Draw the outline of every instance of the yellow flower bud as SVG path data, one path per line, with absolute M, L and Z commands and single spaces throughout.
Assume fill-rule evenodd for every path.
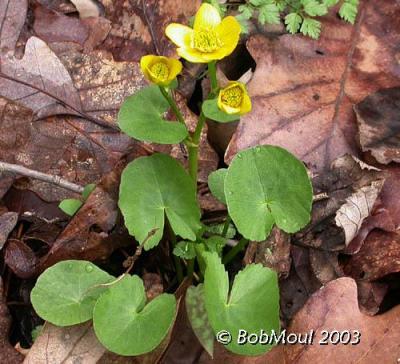
M 150 55 L 142 56 L 140 63 L 141 69 L 146 79 L 155 84 L 162 86 L 166 86 L 170 84 L 182 70 L 182 63 L 178 60 L 161 56 Z
M 228 114 L 237 114 L 242 115 L 251 111 L 251 100 L 248 94 L 244 84 L 239 82 L 231 81 L 226 87 L 220 90 L 218 97 L 218 108 Z

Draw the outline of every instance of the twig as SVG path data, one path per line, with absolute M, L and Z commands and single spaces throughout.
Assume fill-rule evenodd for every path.
M 19 165 L 13 164 L 8 163 L 0 161 L 0 172 L 10 172 L 21 175 L 34 178 L 39 180 L 57 185 L 61 187 L 77 193 L 82 193 L 84 189 L 82 186 L 75 184 L 64 179 L 59 176 L 47 174 L 24 167 Z
M 144 244 L 156 233 L 159 228 L 155 228 L 151 230 L 150 231 L 147 236 L 142 243 L 137 246 L 136 250 L 134 255 L 129 257 L 125 260 L 125 262 L 130 259 L 129 265 L 125 272 L 123 273 L 114 280 L 108 283 L 106 283 L 95 285 L 91 287 L 89 287 L 85 293 L 86 294 L 90 291 L 97 288 L 106 288 L 111 286 L 119 282 L 120 281 L 129 274 L 133 267 L 135 262 L 140 256 L 142 252 Z
M 319 193 L 321 194 L 314 195 L 313 198 L 313 202 L 321 201 L 322 200 L 329 199 L 329 195 L 326 193 Z

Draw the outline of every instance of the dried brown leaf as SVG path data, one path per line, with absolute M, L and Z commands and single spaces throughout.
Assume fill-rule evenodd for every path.
M 0 7 L 0 24 L 2 24 L 0 36 L 0 83 L 1 95 L 11 100 L 15 100 L 34 111 L 35 120 L 46 116 L 64 113 L 80 114 L 81 105 L 78 94 L 66 69 L 57 57 L 43 41 L 36 37 L 29 38 L 26 44 L 23 59 L 17 59 L 14 54 L 16 43 L 25 19 L 28 5 L 26 0 L 19 0 L 13 1 L 5 0 Z
M 112 22 L 112 28 L 105 42 L 105 49 L 110 50 L 117 60 L 139 61 L 144 54 L 156 54 L 168 56 L 175 56 L 175 46 L 165 37 L 165 28 L 170 22 L 187 23 L 188 19 L 195 14 L 201 2 L 200 0 L 189 1 L 183 0 L 134 0 L 130 1 L 118 0 L 101 0 L 105 10 L 105 17 Z
M 14 349 L 10 343 L 8 339 L 9 330 L 11 325 L 11 317 L 9 313 L 4 295 L 2 278 L 0 276 L 0 334 L 0 362 L 10 364 L 19 364 L 23 361 L 23 356 Z
M 89 29 L 83 22 L 76 18 L 67 16 L 63 14 L 46 8 L 42 6 L 36 6 L 34 9 L 34 22 L 33 29 L 36 35 L 48 44 L 58 42 L 72 42 L 81 45 L 82 47 L 89 36 Z
M 398 50 L 396 46 L 400 41 L 400 26 L 398 20 L 400 13 L 400 8 L 390 0 L 379 1 L 379 12 L 374 1 L 363 1 L 360 5 L 358 23 L 353 27 L 340 21 L 335 15 L 322 19 L 323 31 L 318 41 L 299 36 L 285 35 L 272 39 L 259 35 L 252 37 L 247 45 L 250 52 L 257 62 L 257 67 L 254 76 L 248 86 L 253 102 L 253 111 L 243 117 L 227 151 L 226 160 L 230 161 L 239 150 L 260 144 L 271 144 L 285 147 L 307 163 L 313 171 L 327 170 L 334 159 L 346 153 L 357 153 L 354 143 L 356 126 L 352 105 L 378 89 L 392 87 L 400 84 L 400 66 L 398 62 Z
M 246 265 L 252 263 L 260 263 L 267 267 L 271 268 L 278 273 L 280 277 L 285 278 L 289 275 L 291 266 L 290 247 L 290 236 L 275 226 L 266 241 L 262 242 L 251 243 L 247 249 L 244 260 Z
M 367 97 L 354 107 L 357 116 L 360 138 L 361 147 L 363 151 L 370 151 L 372 155 L 379 163 L 386 164 L 393 162 L 400 162 L 400 137 L 399 133 L 400 121 L 400 87 L 381 90 Z
M 346 247 L 357 236 L 364 221 L 371 213 L 375 203 L 382 189 L 385 180 L 378 180 L 372 182 L 370 185 L 362 187 L 347 198 L 345 204 L 342 205 L 336 213 L 335 220 L 336 224 L 344 230 L 345 234 L 345 241 Z
M 363 245 L 357 254 L 352 255 L 350 259 L 344 266 L 344 270 L 347 275 L 359 280 L 374 281 L 392 273 L 400 272 L 400 235 L 397 233 L 390 233 L 378 230 L 373 230 L 365 240 Z
M 18 220 L 18 214 L 14 212 L 6 212 L 0 216 L 0 250 L 2 249 L 9 235 L 16 225 Z
M 46 255 L 39 257 L 31 250 L 29 246 L 18 240 L 13 240 L 8 243 L 6 251 L 6 262 L 16 275 L 22 278 L 29 278 L 37 275 L 47 268 L 62 260 L 77 259 L 94 261 L 106 259 L 114 250 L 132 243 L 132 239 L 127 232 L 118 216 L 117 200 L 120 174 L 126 162 L 122 161 L 116 165 L 114 170 L 106 175 L 89 197 L 87 201 L 57 238 Z
M 95 364 L 105 354 L 106 350 L 99 342 L 96 337 L 91 322 L 67 327 L 57 327 L 47 322 L 30 350 L 23 363 L 26 364 L 51 363 L 64 363 L 72 364 L 78 362 L 84 364 Z
M 0 123 L 2 131 L 0 138 L 0 160 L 25 166 L 31 169 L 46 173 L 60 176 L 70 181 L 83 185 L 97 181 L 105 174 L 109 172 L 131 145 L 131 140 L 121 134 L 108 131 L 86 120 L 73 117 L 56 117 L 34 122 L 32 112 L 19 104 L 0 97 Z M 47 201 L 58 201 L 68 197 L 76 197 L 68 191 L 53 185 L 33 179 L 27 187 L 35 192 L 43 199 Z M 4 193 L 9 185 L 6 184 L 5 189 L 0 192 Z
M 314 193 L 326 193 L 328 198 L 315 202 L 313 206 L 311 223 L 302 231 L 295 235 L 295 239 L 299 244 L 330 251 L 340 251 L 344 249 L 346 245 L 346 233 L 349 237 L 358 232 L 364 216 L 368 216 L 372 211 L 373 199 L 366 202 L 365 198 L 365 191 L 377 188 L 381 188 L 385 178 L 385 173 L 362 163 L 350 155 L 346 155 L 334 161 L 331 170 L 317 176 L 313 179 Z M 347 223 L 350 219 L 354 220 L 352 222 L 357 228 L 348 229 Z M 346 230 L 337 224 L 337 214 L 342 224 L 346 224 Z M 358 196 L 360 196 L 359 200 L 364 204 L 364 210 L 358 200 Z

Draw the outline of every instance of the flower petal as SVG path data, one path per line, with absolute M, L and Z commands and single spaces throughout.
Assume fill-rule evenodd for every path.
M 190 48 L 177 48 L 177 54 L 181 57 L 190 62 L 195 63 L 207 63 L 211 60 L 209 59 L 204 57 L 208 55 L 209 54 L 198 52 L 197 50 Z
M 174 23 L 170 23 L 167 27 L 165 31 L 166 34 L 169 39 L 179 47 L 188 47 L 190 46 L 191 38 L 194 30 L 187 26 L 180 24 Z
M 250 98 L 247 93 L 243 95 L 243 99 L 242 104 L 240 110 L 240 114 L 242 115 L 247 113 L 251 111 L 252 107 L 251 99 Z
M 240 114 L 241 110 L 240 108 L 234 108 L 229 106 L 225 104 L 222 104 L 222 110 L 226 113 L 230 115 L 239 114 Z
M 157 56 L 153 55 L 147 55 L 142 57 L 141 56 L 140 65 L 142 72 L 146 78 L 147 79 L 150 81 L 152 81 L 152 77 L 149 71 L 149 69 L 152 63 L 156 60 Z
M 168 58 L 167 61 L 169 69 L 168 85 L 172 80 L 174 80 L 179 73 L 181 73 L 182 69 L 182 63 L 178 60 L 172 58 Z
M 239 22 L 233 16 L 229 16 L 224 18 L 221 23 L 217 26 L 216 31 L 223 45 L 222 49 L 224 49 L 225 56 L 231 54 L 236 47 L 238 43 L 240 37 L 241 29 Z
M 213 28 L 217 26 L 221 23 L 221 18 L 219 13 L 217 9 L 213 6 L 207 3 L 203 3 L 197 12 L 195 16 L 194 25 L 193 27 L 195 31 L 198 30 Z

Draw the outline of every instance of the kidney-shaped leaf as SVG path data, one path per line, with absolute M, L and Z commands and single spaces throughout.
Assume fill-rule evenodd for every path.
M 224 182 L 227 171 L 227 169 L 223 168 L 221 168 L 211 173 L 208 177 L 208 185 L 210 190 L 214 197 L 215 197 L 221 202 L 225 204 L 226 204 L 226 201 L 224 191 Z
M 131 356 L 144 354 L 151 351 L 157 347 L 167 334 L 175 319 L 176 307 L 176 300 L 174 296 L 170 294 L 162 294 L 158 296 L 146 305 L 146 297 L 143 282 L 138 276 L 130 276 L 128 275 L 119 282 L 110 286 L 110 288 L 100 296 L 95 306 L 93 316 L 94 330 L 99 340 L 107 349 L 118 354 Z
M 150 231 L 157 228 L 156 233 L 144 243 L 144 248 L 148 250 L 157 245 L 161 238 L 163 233 L 165 214 L 175 233 L 185 239 L 195 240 L 197 232 L 200 228 L 200 210 L 197 203 L 195 191 L 192 180 L 180 164 L 168 155 L 160 154 L 155 154 L 149 157 L 142 157 L 135 160 L 128 165 L 122 173 L 120 189 L 119 205 L 124 216 L 125 223 L 130 233 L 141 243 L 147 238 Z
M 115 278 L 100 269 L 90 262 L 86 261 L 79 261 L 69 260 L 60 262 L 45 270 L 38 279 L 35 286 L 31 292 L 31 301 L 35 310 L 40 317 L 58 326 L 68 326 L 78 324 L 90 320 L 93 314 L 93 308 L 98 297 L 105 289 L 97 286 L 111 281 Z
M 282 148 L 274 146 L 259 146 L 242 151 L 237 154 L 229 167 L 225 180 L 225 195 L 229 213 L 241 234 L 248 239 L 256 241 L 261 241 L 266 239 L 270 232 L 274 223 L 281 229 L 289 233 L 297 232 L 309 222 L 312 202 L 312 187 L 305 166 L 289 152 Z
M 175 144 L 181 142 L 187 137 L 188 133 L 186 126 L 178 122 L 166 121 L 162 116 L 168 110 L 169 106 L 158 87 L 154 85 L 142 89 L 126 99 L 121 108 L 118 115 L 118 124 L 122 131 L 128 135 L 138 140 L 158 143 L 163 144 Z
M 274 271 L 259 264 L 252 264 L 245 267 L 235 278 L 229 295 L 229 282 L 228 275 L 218 256 L 214 253 L 205 253 L 207 267 L 206 268 L 204 284 L 205 303 L 209 321 L 215 333 L 226 331 L 231 334 L 231 341 L 225 346 L 229 350 L 240 355 L 259 355 L 268 351 L 273 346 L 266 344 L 254 344 L 248 343 L 242 344 L 238 342 L 239 330 L 244 330 L 249 334 L 255 334 L 259 335 L 262 329 L 268 336 L 273 329 L 279 335 L 280 324 L 279 313 L 279 292 L 277 275 Z

